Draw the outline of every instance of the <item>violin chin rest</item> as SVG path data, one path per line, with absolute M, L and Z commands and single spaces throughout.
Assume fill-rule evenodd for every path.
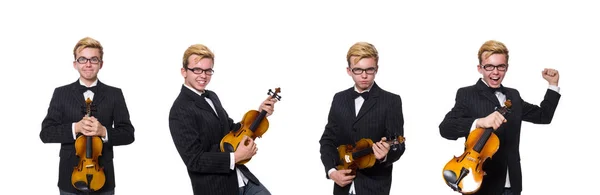
M 457 179 L 457 177 L 455 173 L 453 171 L 449 170 L 445 170 L 443 173 L 444 178 L 446 181 L 447 182 L 451 183 L 455 183 Z
M 230 143 L 226 142 L 224 143 L 223 144 L 225 152 L 234 152 L 234 148 L 233 147 Z
M 443 170 L 443 175 L 447 185 L 452 189 L 455 191 L 460 191 L 460 189 L 458 185 L 457 180 L 458 179 L 456 175 L 453 171 L 449 170 L 445 170 L 444 172 Z
M 89 192 L 90 190 L 87 185 L 84 181 L 78 181 L 74 183 L 74 187 L 79 190 L 85 192 Z

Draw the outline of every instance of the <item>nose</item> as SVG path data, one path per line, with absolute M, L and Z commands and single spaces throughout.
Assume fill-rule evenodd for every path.
M 363 71 L 361 74 L 361 77 L 366 79 L 368 76 L 366 72 L 367 71 Z
M 206 72 L 201 72 L 203 73 L 199 74 L 199 77 L 204 78 L 205 78 L 209 75 L 206 74 Z
M 500 72 L 496 66 L 492 71 L 493 74 L 498 74 Z

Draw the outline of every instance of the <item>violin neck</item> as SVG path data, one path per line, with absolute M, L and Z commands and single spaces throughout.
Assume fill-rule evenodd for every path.
M 250 129 L 252 132 L 256 132 L 255 131 L 258 127 L 262 121 L 265 117 L 267 113 L 266 111 L 262 110 L 259 114 L 258 118 L 257 116 L 256 118 L 253 122 L 250 127 Z
M 91 159 L 92 157 L 92 138 L 91 136 L 87 136 L 86 139 L 86 158 Z
M 473 148 L 473 150 L 479 153 L 480 153 L 483 148 L 487 142 L 487 141 L 491 135 L 494 131 L 492 128 L 486 128 L 483 133 L 482 135 Z M 506 107 L 499 108 L 498 111 L 504 116 L 509 112 L 508 108 L 505 106 Z
M 359 158 L 367 155 L 373 153 L 373 151 L 371 147 L 364 149 L 357 152 L 355 152 L 352 154 L 352 158 L 354 159 L 358 159 Z
M 483 133 L 482 135 L 477 142 L 473 148 L 473 150 L 479 153 L 480 153 L 483 148 L 485 145 L 487 141 L 491 135 L 493 131 L 494 130 L 490 128 L 486 128 Z
M 355 159 L 362 157 L 369 154 L 373 153 L 373 151 L 372 147 L 371 147 L 355 152 L 352 154 L 352 158 Z M 392 145 L 391 146 L 395 145 L 397 144 L 395 140 L 389 140 L 385 142 Z

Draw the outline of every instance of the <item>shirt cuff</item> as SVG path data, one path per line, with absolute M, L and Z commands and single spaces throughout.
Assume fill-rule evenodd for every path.
M 477 121 L 480 119 L 476 119 L 476 121 L 475 119 L 470 129 L 470 133 L 471 132 L 476 129 L 476 127 Z
M 235 165 L 235 157 L 233 152 L 231 152 L 230 155 L 230 169 L 233 170 Z
M 549 89 L 554 91 L 558 93 L 560 93 L 560 87 L 559 87 L 555 85 L 549 85 L 548 89 L 549 87 Z
M 106 127 L 104 127 L 105 129 L 105 136 L 100 138 L 102 139 L 102 140 L 105 144 L 108 140 L 108 132 Z
M 387 154 L 382 161 L 381 159 L 381 162 L 385 162 L 387 159 Z
M 338 170 L 334 168 L 333 168 L 328 171 L 328 175 L 331 179 L 331 176 L 330 176 L 332 172 Z
M 76 136 L 75 129 L 76 123 L 72 123 L 72 132 L 74 140 L 78 139 L 77 138 L 77 134 Z

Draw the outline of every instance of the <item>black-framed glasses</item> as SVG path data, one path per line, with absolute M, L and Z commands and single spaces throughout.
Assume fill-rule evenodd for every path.
M 191 71 L 196 74 L 200 74 L 205 73 L 207 75 L 211 75 L 215 72 L 214 71 L 213 69 L 209 69 L 195 68 L 187 68 L 186 66 L 186 69 Z
M 97 57 L 93 57 L 89 59 L 85 57 L 78 57 L 76 61 L 80 64 L 85 64 L 89 61 L 92 64 L 97 64 L 101 62 L 103 60 L 101 60 Z
M 361 73 L 366 72 L 368 74 L 373 74 L 378 70 L 374 67 L 369 68 L 365 69 L 359 68 L 353 68 L 352 70 L 353 74 L 358 75 L 363 74 Z
M 499 71 L 506 71 L 507 67 L 509 66 L 505 64 L 495 65 L 487 64 L 485 65 L 481 65 L 482 68 L 487 71 L 494 71 L 492 70 L 497 69 Z

